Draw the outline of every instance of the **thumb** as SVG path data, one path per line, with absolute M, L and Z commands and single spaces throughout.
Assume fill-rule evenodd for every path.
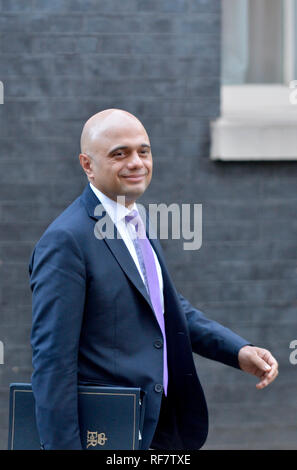
M 266 372 L 270 370 L 271 370 L 271 366 L 265 361 L 257 355 L 256 355 L 252 357 L 252 359 L 255 365 L 262 371 Z

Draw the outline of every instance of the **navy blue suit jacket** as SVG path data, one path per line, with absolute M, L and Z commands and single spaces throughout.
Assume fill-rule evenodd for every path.
M 32 298 L 33 321 L 31 339 L 33 354 L 33 365 L 32 384 L 36 405 L 37 424 L 41 442 L 45 449 L 81 449 L 77 409 L 77 383 L 135 386 L 143 388 L 148 393 L 143 433 L 142 449 L 149 449 L 157 426 L 163 390 L 155 384 L 162 384 L 163 370 L 162 349 L 158 340 L 162 340 L 162 334 L 152 308 L 147 292 L 132 258 L 122 239 L 98 239 L 94 234 L 94 227 L 100 216 L 94 214 L 95 207 L 100 203 L 88 184 L 84 191 L 46 230 L 32 252 L 29 269 Z M 151 243 L 158 257 L 163 274 L 166 334 L 167 340 L 169 375 L 168 398 L 169 408 L 168 425 L 157 438 L 158 448 L 177 449 L 199 449 L 206 439 L 208 427 L 208 417 L 205 399 L 195 368 L 192 351 L 203 356 L 238 368 L 238 350 L 248 342 L 216 322 L 209 320 L 176 291 L 167 269 L 160 244 L 157 239 L 152 239 Z

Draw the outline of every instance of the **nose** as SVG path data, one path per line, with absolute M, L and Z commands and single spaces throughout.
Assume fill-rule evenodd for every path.
M 128 162 L 127 161 L 127 165 L 129 169 L 136 168 L 141 168 L 143 165 L 143 163 L 137 151 L 134 151 L 131 155 Z

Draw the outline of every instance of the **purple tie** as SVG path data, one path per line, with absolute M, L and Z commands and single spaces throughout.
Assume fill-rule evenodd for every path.
M 163 369 L 163 384 L 164 394 L 167 395 L 168 379 L 167 352 L 164 317 L 160 294 L 160 287 L 154 255 L 152 247 L 146 235 L 146 234 L 143 222 L 139 214 L 136 210 L 132 210 L 129 215 L 125 216 L 125 222 L 135 225 L 136 235 L 137 236 L 133 237 L 133 241 L 142 271 L 144 276 L 145 282 L 155 314 L 162 332 L 163 338 L 163 360 L 164 364 Z

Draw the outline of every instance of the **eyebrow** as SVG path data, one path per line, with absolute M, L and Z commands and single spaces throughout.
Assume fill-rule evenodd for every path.
M 110 150 L 109 154 L 111 154 L 119 150 L 125 150 L 129 148 L 128 146 L 118 146 L 116 147 L 111 150 Z M 145 147 L 150 149 L 150 145 L 149 145 L 145 143 L 144 143 L 139 146 L 143 148 Z

